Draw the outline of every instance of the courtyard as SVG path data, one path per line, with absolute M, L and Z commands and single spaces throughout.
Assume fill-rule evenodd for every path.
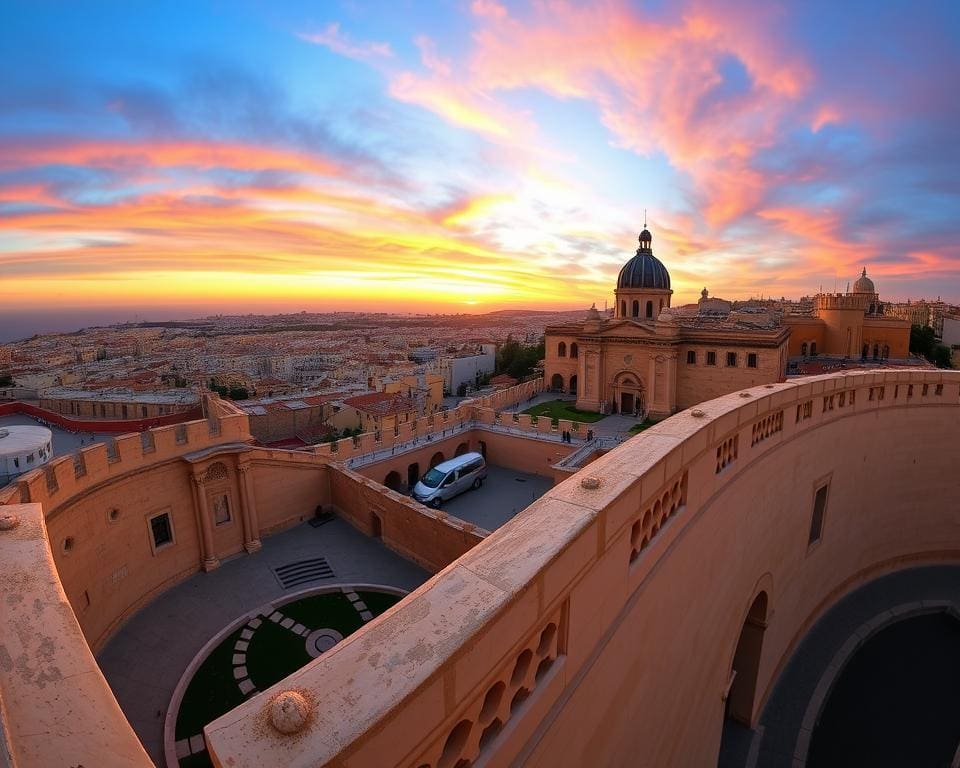
M 554 485 L 551 478 L 517 471 L 500 466 L 488 465 L 486 478 L 479 489 L 467 491 L 443 503 L 442 509 L 449 514 L 490 531 L 497 529 L 548 491 Z

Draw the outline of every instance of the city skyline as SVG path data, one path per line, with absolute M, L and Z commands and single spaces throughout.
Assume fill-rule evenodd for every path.
M 275 9 L 252 4 L 123 8 L 118 5 L 7 5 L 0 37 L 8 83 L 0 99 L 0 272 L 7 316 L 48 312 L 156 318 L 212 313 L 310 311 L 484 312 L 504 308 L 571 309 L 612 300 L 611 287 L 648 215 L 655 253 L 670 269 L 677 304 L 695 300 L 702 286 L 730 299 L 844 290 L 865 265 L 885 300 L 936 298 L 960 302 L 960 254 L 955 237 L 958 159 L 952 136 L 959 115 L 950 89 L 960 71 L 960 15 L 947 4 L 928 3 L 918 15 L 905 5 L 694 3 L 508 5 L 476 0 L 442 5 L 283 4 Z

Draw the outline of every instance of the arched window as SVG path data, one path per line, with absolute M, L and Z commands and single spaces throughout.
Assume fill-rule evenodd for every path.
M 567 357 L 567 348 L 565 342 L 560 342 L 558 345 L 558 357 Z
M 873 359 L 877 359 L 879 355 L 879 348 L 878 344 L 875 343 L 873 347 Z
M 882 355 L 883 359 L 889 359 L 890 349 L 888 345 L 884 345 L 882 349 Z
M 621 300 L 620 307 L 620 317 L 627 317 L 627 306 L 625 300 Z
M 816 342 L 812 342 L 811 344 L 810 351 L 811 356 L 816 356 L 817 352 L 817 349 Z
M 646 306 L 646 318 L 653 318 L 653 301 L 647 301 Z
M 632 317 L 639 317 L 639 301 L 634 300 L 632 304 Z
M 578 358 L 578 344 L 575 342 L 570 345 L 570 358 Z
M 801 355 L 806 358 L 808 351 L 808 346 L 806 342 L 803 342 L 801 346 Z

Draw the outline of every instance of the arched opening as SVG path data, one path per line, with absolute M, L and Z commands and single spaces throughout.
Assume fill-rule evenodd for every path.
M 816 342 L 811 342 L 810 353 L 811 356 L 816 356 L 817 354 L 817 347 Z
M 808 345 L 805 341 L 801 345 L 801 356 L 806 357 L 808 353 Z
M 638 299 L 632 302 L 632 317 L 639 317 L 640 307 Z
M 371 513 L 371 537 L 378 539 L 382 538 L 382 522 L 380 517 L 376 513 Z
M 868 356 L 869 352 L 869 348 L 868 344 L 865 343 L 862 348 L 862 358 L 865 360 Z
M 570 358 L 578 358 L 578 344 L 574 342 L 570 346 Z
M 561 374 L 557 373 L 552 376 L 551 381 L 551 389 L 554 391 L 563 391 L 563 378 Z
M 884 345 L 882 349 L 882 359 L 889 359 L 890 349 L 888 345 Z
M 431 469 L 444 461 L 444 457 L 443 453 L 438 451 L 431 458 L 429 465 Z
M 415 462 L 408 465 L 407 476 L 407 483 L 409 488 L 413 488 L 420 479 L 419 462 Z
M 766 592 L 761 591 L 754 600 L 748 612 L 736 646 L 731 673 L 732 681 L 726 701 L 726 716 L 748 726 L 752 726 L 752 717 L 756 694 L 756 684 L 762 649 L 763 636 L 767 625 L 768 597 Z
M 455 456 L 461 456 L 469 451 L 469 447 L 468 443 L 464 442 L 458 445 L 455 451 Z
M 486 452 L 487 450 L 485 441 L 480 440 L 482 441 L 479 441 L 479 451 L 484 458 L 486 458 L 487 453 Z
M 630 414 L 634 412 L 635 404 L 635 398 L 633 393 L 629 392 L 622 392 L 620 400 L 620 414 Z
M 396 471 L 390 471 L 383 482 L 386 487 L 399 492 L 403 492 L 403 485 L 401 475 Z
M 571 375 L 569 385 L 569 390 L 570 394 L 577 394 L 577 379 L 578 379 L 577 375 Z
M 626 301 L 625 300 L 621 300 L 620 305 L 620 317 L 626 317 L 627 315 Z
M 879 345 L 875 343 L 873 347 L 873 360 L 877 360 L 879 356 Z
M 558 349 L 557 351 L 558 357 L 566 357 L 567 353 L 567 346 L 565 342 L 560 342 L 558 345 Z
M 646 306 L 646 318 L 653 318 L 653 301 L 647 301 Z

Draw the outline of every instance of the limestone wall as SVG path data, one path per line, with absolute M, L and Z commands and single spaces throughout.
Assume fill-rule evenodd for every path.
M 439 510 L 430 509 L 407 497 L 384 488 L 377 483 L 354 472 L 331 466 L 329 470 L 330 496 L 332 504 L 342 516 L 367 535 L 379 538 L 390 548 L 427 569 L 434 572 L 441 570 L 480 542 L 488 532 Z
M 762 347 L 730 347 L 690 344 L 680 346 L 677 362 L 677 408 L 683 410 L 704 401 L 709 400 L 746 388 L 779 381 L 784 378 L 786 363 L 781 348 Z M 727 366 L 727 352 L 734 352 L 738 358 L 735 366 Z M 750 353 L 757 355 L 757 368 L 750 368 L 746 365 Z M 707 365 L 707 352 L 715 353 L 716 365 Z M 686 362 L 688 351 L 696 354 L 696 364 L 690 364 Z
M 727 693 L 755 719 L 777 673 L 804 632 L 838 597 L 876 575 L 905 565 L 958 559 L 960 546 L 953 502 L 960 488 L 952 446 L 960 423 L 960 372 L 887 371 L 819 377 L 756 388 L 699 405 L 644 432 L 556 487 L 391 610 L 303 669 L 208 726 L 205 735 L 217 761 L 237 767 L 306 764 L 454 766 L 460 764 L 555 766 L 715 764 Z M 749 691 L 731 685 L 734 651 L 749 608 L 762 592 L 768 600 L 756 678 Z M 265 726 L 272 698 L 288 688 L 305 694 L 310 710 L 306 726 L 289 736 Z M 827 483 L 828 499 L 820 539 L 809 543 L 815 491 Z

